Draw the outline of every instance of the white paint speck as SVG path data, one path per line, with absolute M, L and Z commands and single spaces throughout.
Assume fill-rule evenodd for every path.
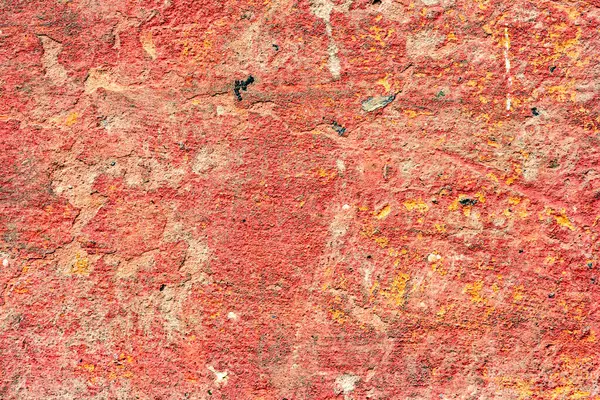
M 427 259 L 429 263 L 433 263 L 440 260 L 442 257 L 438 254 L 436 254 L 432 253 L 428 255 Z
M 227 314 L 227 318 L 230 320 L 238 320 L 239 318 L 237 314 L 233 312 L 230 312 Z
M 339 173 L 342 174 L 345 172 L 346 168 L 344 161 L 340 159 L 336 160 L 336 166 L 338 170 Z
M 354 391 L 357 382 L 360 381 L 360 377 L 350 374 L 344 374 L 337 377 L 335 383 L 335 387 L 334 392 L 337 394 L 343 393 L 345 395 Z
M 218 105 L 216 108 L 216 110 L 217 116 L 221 116 L 225 114 L 225 110 L 223 106 Z
M 350 205 L 346 204 L 345 203 L 342 207 L 343 210 L 349 210 L 351 208 Z
M 9 260 L 6 258 L 4 258 L 2 262 L 3 267 L 5 267 L 5 268 L 9 266 Z
M 213 366 L 210 365 L 206 368 L 210 371 L 215 375 L 215 384 L 224 384 L 227 382 L 228 378 L 228 372 L 226 371 L 216 371 Z

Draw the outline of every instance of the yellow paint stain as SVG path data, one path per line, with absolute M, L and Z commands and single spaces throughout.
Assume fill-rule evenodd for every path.
M 589 334 L 584 341 L 592 343 L 596 343 L 597 340 L 595 331 L 593 330 L 591 330 Z
M 379 290 L 380 285 L 378 281 L 375 281 L 372 285 L 370 289 L 370 296 L 373 297 L 375 292 Z
M 480 192 L 478 192 L 473 196 L 478 199 L 479 202 L 483 204 L 484 203 L 486 202 L 486 199 L 484 194 Z
M 436 224 L 438 223 L 434 224 L 436 230 L 441 233 L 445 233 L 447 230 L 445 224 Z
M 385 218 L 390 214 L 391 210 L 391 206 L 390 205 L 386 205 L 378 211 L 374 213 L 375 218 L 380 220 Z
M 437 273 L 443 276 L 447 275 L 448 271 L 443 267 L 443 263 L 441 262 L 435 262 L 431 264 L 432 271 Z
M 382 295 L 389 299 L 394 304 L 398 306 L 402 306 L 405 302 L 405 297 L 404 299 L 407 284 L 411 277 L 408 274 L 401 272 L 394 279 L 390 287 L 387 291 L 382 292 Z
M 448 207 L 449 212 L 450 211 L 454 211 L 458 210 L 460 197 L 459 199 L 455 199 Z
M 95 368 L 96 368 L 94 364 L 89 363 L 85 363 L 80 366 L 80 367 L 85 370 L 91 373 L 94 372 Z
M 551 256 L 547 256 L 544 261 L 544 264 L 549 265 L 553 265 L 556 261 L 556 257 Z
M 377 84 L 383 86 L 386 92 L 389 92 L 391 88 L 391 85 L 389 81 L 388 80 L 389 74 L 386 75 L 386 76 L 376 81 Z
M 76 112 L 71 112 L 67 117 L 65 121 L 65 125 L 69 126 L 69 127 L 73 125 L 77 122 L 78 117 L 78 113 Z
M 489 173 L 485 176 L 489 179 L 497 183 L 499 182 L 497 177 L 492 173 Z
M 446 306 L 441 306 L 437 312 L 436 311 L 436 316 L 439 318 L 444 318 L 448 311 L 448 307 Z
M 432 113 L 428 111 L 417 111 L 409 109 L 404 109 L 403 112 L 408 118 L 415 118 L 420 115 L 432 115 Z
M 429 207 L 427 204 L 420 199 L 416 199 L 412 200 L 408 200 L 403 203 L 403 204 L 408 211 L 413 211 L 413 210 L 417 211 L 421 213 L 424 213 L 428 211 Z
M 562 102 L 569 100 L 574 102 L 576 98 L 576 91 L 573 89 L 574 85 L 574 80 L 567 83 L 568 84 L 552 86 L 547 89 L 548 94 L 553 95 L 557 101 Z
M 337 176 L 337 171 L 335 170 L 327 170 L 321 167 L 319 167 L 316 172 L 319 177 L 324 179 L 325 182 L 329 182 L 331 180 L 336 178 Z
M 76 275 L 87 275 L 89 272 L 89 261 L 86 257 L 82 257 L 79 253 L 75 255 L 77 256 L 76 257 L 75 261 L 71 267 L 71 273 L 75 274 Z
M 519 285 L 521 286 L 516 287 L 513 293 L 513 301 L 516 303 L 520 302 L 523 298 L 524 297 L 523 292 L 524 288 L 523 285 Z
M 573 384 L 567 384 L 569 385 L 560 386 L 552 390 L 551 393 L 552 399 L 563 399 L 567 398 L 571 400 L 580 399 L 588 399 L 590 396 L 590 392 L 585 392 L 578 390 L 574 389 Z
M 517 205 L 521 202 L 521 198 L 519 197 L 509 197 L 508 199 L 508 203 L 512 205 Z
M 377 237 L 373 240 L 382 248 L 386 248 L 389 243 L 389 239 L 386 237 L 380 236 L 382 237 Z
M 345 321 L 346 323 L 347 318 L 346 314 L 341 310 L 337 309 L 332 309 L 331 311 L 331 315 L 333 320 L 340 324 L 343 324 Z
M 372 33 L 368 36 L 373 39 L 378 43 L 380 47 L 385 47 L 386 45 L 385 39 L 389 38 L 395 31 L 396 30 L 392 28 L 387 30 L 379 27 L 377 26 L 371 26 L 368 30 Z
M 561 215 L 555 215 L 554 217 L 556 221 L 557 224 L 563 227 L 565 227 L 574 232 L 575 228 L 569 219 L 564 213 L 564 210 Z
M 466 285 L 462 293 L 468 294 L 471 298 L 472 303 L 480 303 L 485 302 L 485 298 L 482 296 L 483 282 L 481 279 L 472 283 Z

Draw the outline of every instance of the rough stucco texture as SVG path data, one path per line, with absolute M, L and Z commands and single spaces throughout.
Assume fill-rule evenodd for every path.
M 374 0 L 1 0 L 0 9 L 0 399 L 599 399 L 600 358 L 599 261 L 600 206 L 599 7 L 598 1 Z

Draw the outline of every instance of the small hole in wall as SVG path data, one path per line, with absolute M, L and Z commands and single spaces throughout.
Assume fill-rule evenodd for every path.
M 159 290 L 162 292 L 166 287 L 166 286 L 167 285 L 163 284 L 161 285 Z
M 382 0 L 372 0 L 372 4 L 375 5 L 381 4 Z

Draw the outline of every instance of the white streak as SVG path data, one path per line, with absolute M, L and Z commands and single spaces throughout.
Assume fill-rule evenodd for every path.
M 505 69 L 505 73 L 507 77 L 507 85 L 506 106 L 506 110 L 510 112 L 511 106 L 511 98 L 510 94 L 512 83 L 512 79 L 510 75 L 511 64 L 509 58 L 510 40 L 508 31 L 508 27 L 505 27 L 504 36 L 504 47 Z
M 311 11 L 316 17 L 322 19 L 326 26 L 326 33 L 329 40 L 328 51 L 329 58 L 328 63 L 328 67 L 335 81 L 340 78 L 341 65 L 338 56 L 338 48 L 333 39 L 332 32 L 332 28 L 330 20 L 331 13 L 334 9 L 334 3 L 329 0 L 311 0 Z

